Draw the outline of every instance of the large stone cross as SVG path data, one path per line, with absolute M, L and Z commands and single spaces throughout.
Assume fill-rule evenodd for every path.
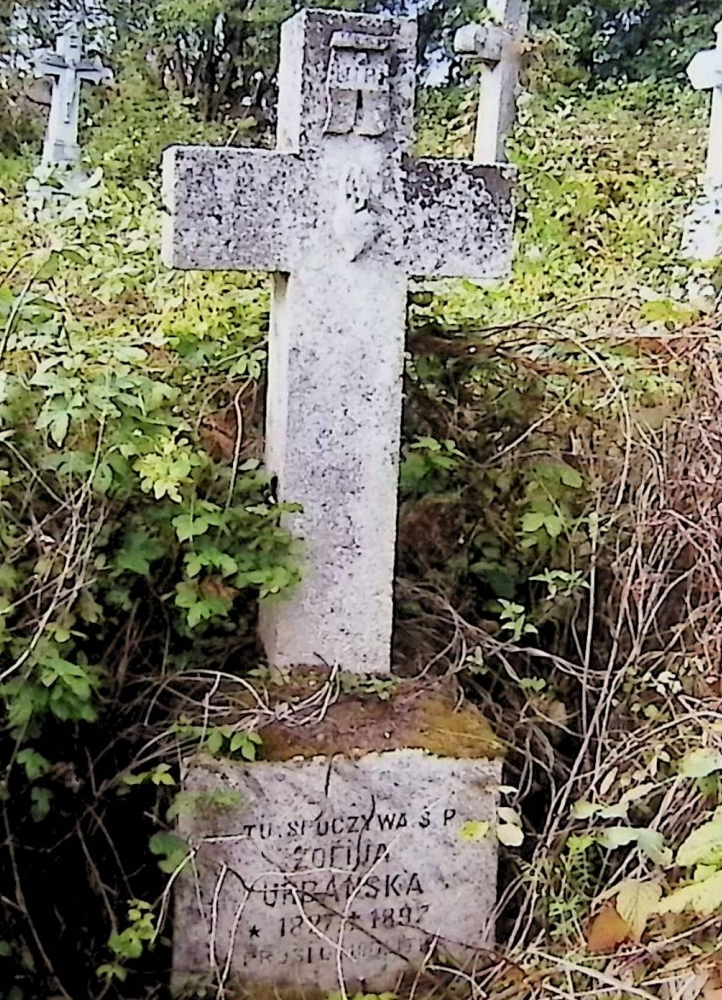
M 112 78 L 112 72 L 103 66 L 98 58 L 83 59 L 83 30 L 79 22 L 70 22 L 57 37 L 55 49 L 40 49 L 34 55 L 34 72 L 37 77 L 48 76 L 54 80 L 51 107 L 43 153 L 43 162 L 52 165 L 72 165 L 80 160 L 80 149 L 78 145 L 78 119 L 80 84 L 85 81 L 97 84 Z
M 691 62 L 688 69 L 688 74 L 694 88 L 698 90 L 712 89 L 712 103 L 708 151 L 706 180 L 715 186 L 722 184 L 722 21 L 716 27 L 717 43 L 716 48 L 698 53 Z
M 474 153 L 474 162 L 488 164 L 504 162 L 506 158 L 506 139 L 514 124 L 520 65 L 520 43 L 528 27 L 530 0 L 488 0 L 487 9 L 492 19 L 491 23 L 466 25 L 458 30 L 455 37 L 455 49 L 459 54 L 480 60 L 481 66 L 480 94 Z
M 277 147 L 275 152 L 234 148 L 175 147 L 165 151 L 164 190 L 168 214 L 163 253 L 169 266 L 190 269 L 259 269 L 274 274 L 269 363 L 266 442 L 268 467 L 277 476 L 279 500 L 299 502 L 304 509 L 289 524 L 305 543 L 305 577 L 291 599 L 262 607 L 261 629 L 270 662 L 278 667 L 325 664 L 364 674 L 389 671 L 407 289 L 410 276 L 500 277 L 509 269 L 512 239 L 511 171 L 505 167 L 486 167 L 456 160 L 412 158 L 416 26 L 412 20 L 307 9 L 283 24 Z

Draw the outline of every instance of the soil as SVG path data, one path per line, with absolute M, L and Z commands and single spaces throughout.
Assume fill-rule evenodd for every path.
M 305 670 L 293 674 L 292 679 L 280 677 L 257 686 L 257 694 L 278 714 L 274 720 L 261 726 L 264 759 L 285 760 L 343 753 L 350 757 L 405 748 L 423 749 L 440 756 L 470 759 L 502 757 L 505 749 L 480 710 L 469 703 L 459 703 L 457 686 L 444 682 L 396 681 L 392 684 L 345 676 L 335 682 L 322 670 Z M 307 701 L 329 684 L 330 704 L 324 708 L 324 699 L 319 696 L 311 706 Z M 247 709 L 253 704 L 249 693 Z

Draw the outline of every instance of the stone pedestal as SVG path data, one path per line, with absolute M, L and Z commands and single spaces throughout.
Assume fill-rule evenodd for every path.
M 174 956 L 174 989 L 178 994 L 200 984 L 226 988 L 225 997 L 265 996 L 310 997 L 337 990 L 381 992 L 394 989 L 404 973 L 421 974 L 432 956 L 469 968 L 477 951 L 492 942 L 496 896 L 497 851 L 494 829 L 501 764 L 497 760 L 441 758 L 419 749 L 402 749 L 350 759 L 342 756 L 246 764 L 202 756 L 189 762 L 183 784 L 186 796 L 179 832 L 188 840 L 194 855 L 177 881 Z

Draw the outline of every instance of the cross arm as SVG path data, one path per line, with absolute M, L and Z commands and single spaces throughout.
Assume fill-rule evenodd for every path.
M 85 60 L 76 66 L 76 73 L 80 79 L 97 84 L 113 81 L 113 73 L 111 69 L 103 66 L 99 59 L 94 60 Z
M 292 154 L 230 148 L 178 146 L 165 150 L 163 162 L 163 198 L 167 213 L 163 238 L 163 257 L 168 266 L 184 269 L 211 269 L 289 271 L 298 240 L 295 222 L 298 202 L 304 197 L 304 174 L 302 161 Z
M 516 171 L 510 166 L 486 166 L 459 160 L 429 159 L 407 160 L 405 171 L 406 238 L 407 258 L 405 262 L 407 273 L 420 277 L 465 277 L 481 279 L 499 278 L 509 274 L 512 256 L 514 210 L 511 187 Z
M 495 63 L 500 62 L 505 47 L 513 38 L 511 32 L 499 26 L 488 24 L 471 24 L 458 29 L 455 37 L 454 46 L 457 53 L 461 55 L 474 56 L 486 62 Z
M 50 76 L 57 76 L 66 71 L 73 71 L 79 79 L 95 83 L 100 83 L 113 80 L 112 70 L 103 66 L 99 59 L 83 60 L 76 64 L 67 62 L 62 55 L 50 49 L 37 50 L 33 58 L 33 68 L 35 77 Z
M 695 55 L 688 67 L 688 75 L 694 89 L 698 90 L 713 89 L 722 85 L 722 55 L 717 49 L 701 51 Z
M 51 49 L 40 49 L 33 54 L 33 68 L 35 77 L 40 77 L 50 75 L 57 75 L 67 67 L 65 60 L 62 56 L 56 53 Z

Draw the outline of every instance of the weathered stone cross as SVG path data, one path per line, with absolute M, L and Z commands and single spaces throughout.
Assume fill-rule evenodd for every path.
M 55 49 L 40 49 L 34 55 L 34 72 L 37 77 L 46 76 L 53 78 L 53 89 L 51 107 L 43 151 L 43 163 L 54 165 L 72 165 L 80 160 L 80 149 L 78 145 L 78 120 L 80 83 L 85 82 L 99 83 L 112 79 L 112 72 L 103 66 L 98 58 L 82 59 L 83 31 L 79 22 L 70 22 L 57 37 Z
M 715 185 L 722 185 L 722 21 L 716 26 L 717 44 L 716 48 L 697 53 L 688 67 L 688 74 L 693 87 L 697 90 L 712 89 L 712 103 L 706 175 L 706 180 Z
M 528 27 L 530 0 L 488 0 L 487 9 L 494 23 L 466 25 L 457 31 L 454 46 L 459 54 L 481 60 L 480 96 L 475 141 L 474 159 L 476 163 L 493 164 L 506 161 L 506 139 L 514 124 L 520 64 L 520 42 Z
M 168 213 L 163 255 L 170 266 L 189 269 L 258 269 L 274 273 L 267 407 L 267 464 L 278 479 L 279 500 L 299 502 L 304 510 L 289 525 L 306 543 L 305 579 L 292 599 L 262 608 L 261 631 L 270 661 L 277 666 L 327 664 L 366 674 L 389 671 L 406 299 L 409 276 L 461 276 L 488 278 L 505 274 L 510 264 L 512 227 L 509 168 L 411 157 L 415 82 L 415 22 L 326 11 L 304 11 L 285 23 L 282 33 L 277 149 L 273 152 L 233 148 L 173 147 L 164 154 L 164 192 Z
M 405 19 L 306 10 L 285 23 L 282 36 L 278 149 L 274 151 L 177 147 L 165 153 L 165 195 L 169 213 L 164 245 L 167 262 L 181 268 L 259 268 L 274 273 L 268 382 L 267 459 L 278 480 L 280 498 L 304 505 L 291 527 L 306 540 L 304 583 L 290 600 L 263 609 L 262 632 L 271 663 L 278 666 L 331 665 L 366 674 L 389 672 L 406 298 L 409 276 L 501 276 L 510 264 L 512 228 L 509 168 L 411 157 L 415 72 L 415 24 Z M 422 712 L 412 684 L 413 712 L 397 690 L 374 727 L 361 699 L 329 707 L 322 723 L 307 720 L 299 759 L 273 759 L 273 733 L 264 728 L 264 749 L 271 758 L 254 764 L 197 756 L 187 761 L 182 786 L 196 804 L 178 823 L 193 850 L 192 863 L 177 881 L 173 979 L 179 993 L 196 980 L 264 996 L 306 997 L 330 990 L 383 992 L 409 970 L 420 977 L 434 947 L 466 964 L 492 937 L 496 892 L 496 846 L 492 837 L 501 762 L 485 759 L 482 720 L 474 711 L 466 721 L 434 699 Z M 466 747 L 435 748 L 428 729 L 438 720 L 470 735 Z M 238 793 L 239 805 L 213 809 L 214 793 Z M 417 711 L 415 728 L 399 733 L 396 721 Z M 301 670 L 292 674 L 311 691 L 318 681 Z
M 706 170 L 702 180 L 702 192 L 690 210 L 685 221 L 683 241 L 683 252 L 691 258 L 706 261 L 722 256 L 722 22 L 716 26 L 717 42 L 716 48 L 697 53 L 688 67 L 688 74 L 694 88 L 698 90 L 712 89 L 712 104 Z

